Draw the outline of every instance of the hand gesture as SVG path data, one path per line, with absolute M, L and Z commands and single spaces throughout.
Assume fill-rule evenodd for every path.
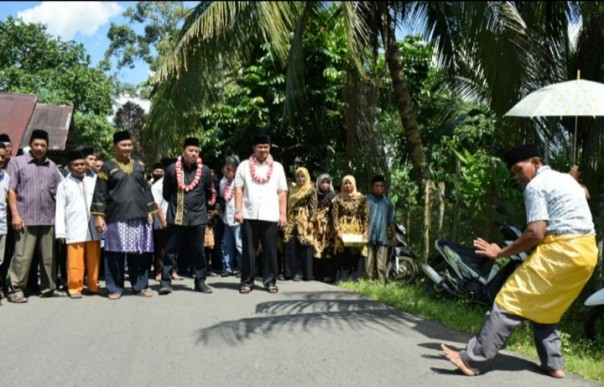
M 486 241 L 481 238 L 477 238 L 479 239 L 474 240 L 474 245 L 477 249 L 475 252 L 480 255 L 483 255 L 490 259 L 494 260 L 498 258 L 498 254 L 500 253 L 501 249 L 498 245 L 494 243 L 490 243 Z

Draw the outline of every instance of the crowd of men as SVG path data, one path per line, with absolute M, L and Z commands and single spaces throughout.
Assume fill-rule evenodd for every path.
M 98 160 L 92 147 L 80 146 L 68 153 L 66 166 L 57 165 L 48 156 L 48 132 L 34 129 L 27 147 L 13 157 L 10 139 L 7 135 L 0 135 L 0 161 L 4 167 L 0 176 L 0 228 L 0 252 L 3 297 L 14 303 L 26 303 L 29 296 L 82 298 L 82 294 L 103 294 L 113 301 L 122 298 L 127 270 L 133 293 L 145 297 L 154 296 L 149 284 L 149 272 L 154 268 L 156 280 L 160 282 L 159 295 L 172 294 L 172 281 L 182 279 L 177 271 L 189 273 L 195 280 L 194 290 L 204 293 L 214 292 L 206 283 L 208 275 L 235 275 L 241 278 L 240 294 L 252 291 L 257 274 L 261 276 L 263 288 L 270 293 L 278 293 L 277 280 L 283 278 L 283 251 L 278 251 L 279 239 L 288 222 L 288 182 L 283 166 L 270 155 L 270 137 L 262 134 L 254 138 L 252 156 L 240 163 L 236 156 L 227 157 L 223 170 L 225 176 L 219 184 L 215 173 L 202 161 L 199 139 L 185 138 L 180 157 L 153 166 L 150 180 L 142 162 L 132 158 L 132 140 L 128 131 L 116 132 L 113 137 L 113 157 L 105 162 Z M 394 208 L 388 199 L 388 220 L 380 213 L 384 233 L 394 224 Z M 100 279 L 105 279 L 105 290 L 100 287 Z M 377 183 L 383 193 L 384 180 Z M 303 279 L 312 279 L 312 274 L 305 274 Z M 384 272 L 378 275 L 383 282 Z

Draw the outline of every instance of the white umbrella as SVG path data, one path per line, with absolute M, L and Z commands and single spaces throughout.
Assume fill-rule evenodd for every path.
M 577 121 L 577 116 L 604 116 L 604 84 L 586 80 L 577 79 L 577 80 L 562 82 L 546 86 L 531 93 L 520 101 L 510 110 L 504 116 L 532 117 L 543 116 L 575 116 L 575 130 L 573 140 L 572 159 L 572 163 L 575 163 Z M 579 79 L 580 73 L 577 74 Z

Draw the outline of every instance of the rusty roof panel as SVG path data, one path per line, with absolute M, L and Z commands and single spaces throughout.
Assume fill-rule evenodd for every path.
M 57 105 L 37 104 L 35 108 L 26 131 L 21 140 L 21 148 L 28 145 L 29 139 L 33 130 L 39 129 L 47 131 L 49 135 L 49 151 L 65 150 L 67 144 L 75 144 L 75 131 L 69 129 L 73 129 L 73 106 Z
M 8 134 L 13 144 L 17 144 L 21 143 L 25 132 L 37 102 L 37 96 L 27 94 L 5 93 L 0 93 L 0 133 L 4 133 Z

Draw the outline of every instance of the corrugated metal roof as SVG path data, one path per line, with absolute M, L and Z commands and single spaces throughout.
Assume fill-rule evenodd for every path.
M 47 131 L 49 135 L 49 151 L 65 150 L 67 145 L 75 144 L 76 140 L 75 135 L 75 131 L 71 130 L 73 125 L 73 106 L 58 105 L 36 104 L 35 108 L 26 131 L 23 136 L 20 143 L 22 148 L 28 145 L 30 136 L 32 131 L 38 129 Z
M 13 144 L 20 144 L 37 102 L 37 95 L 6 93 L 0 93 L 0 133 L 4 133 L 8 134 Z

